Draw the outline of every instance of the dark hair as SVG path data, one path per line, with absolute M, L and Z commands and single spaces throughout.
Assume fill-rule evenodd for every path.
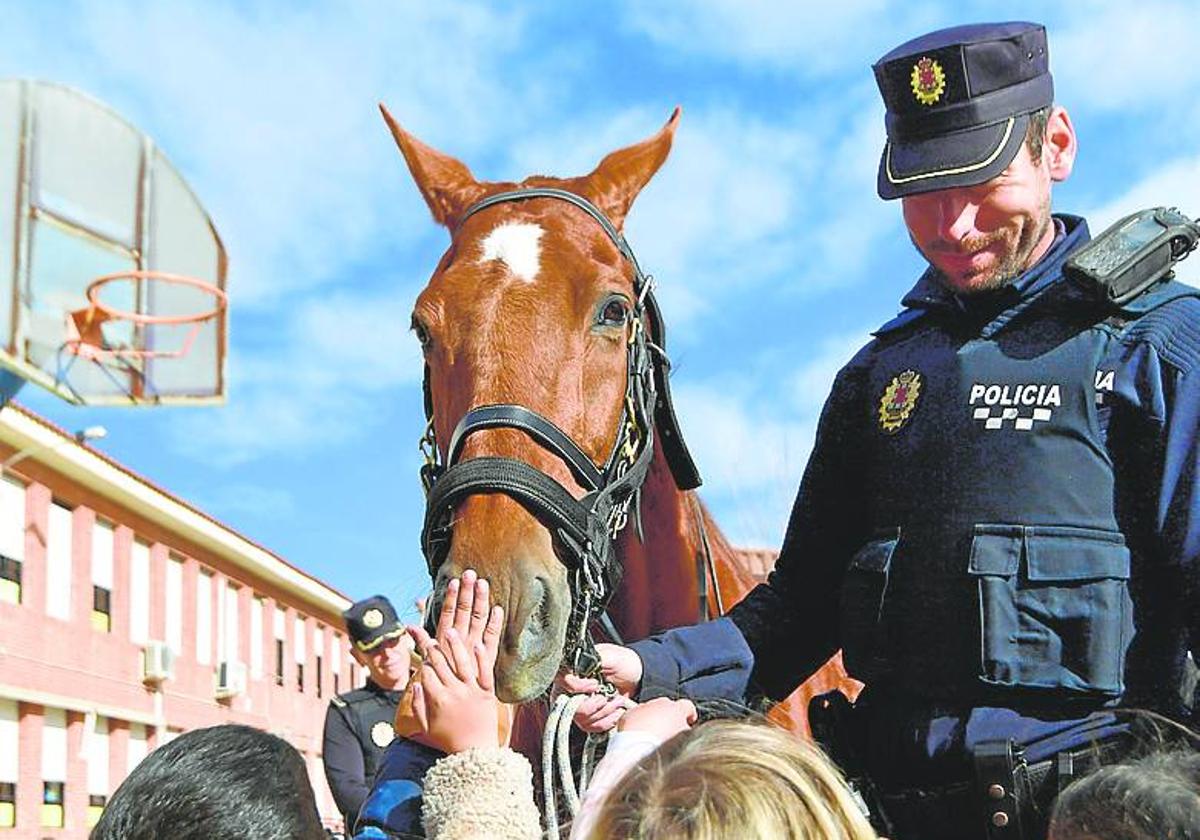
M 90 840 L 153 840 L 170 837 L 174 840 L 315 840 L 325 837 L 303 760 L 295 749 L 284 740 L 260 730 L 240 725 L 222 725 L 188 732 L 151 752 L 117 789 L 90 836 Z
M 1025 143 L 1029 150 L 1031 158 L 1035 164 L 1040 163 L 1049 115 L 1051 110 L 1051 106 L 1045 106 L 1031 113 L 1026 134 Z

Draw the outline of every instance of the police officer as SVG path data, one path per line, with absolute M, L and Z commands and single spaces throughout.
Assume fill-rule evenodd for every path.
M 1028 22 L 961 26 L 921 36 L 890 51 L 873 67 L 886 107 L 886 140 L 878 170 L 878 195 L 900 200 L 908 233 L 930 266 L 903 300 L 902 310 L 835 377 L 774 572 L 724 618 L 622 647 L 602 645 L 603 670 L 618 688 L 641 699 L 664 695 L 783 698 L 841 647 L 848 672 L 867 684 L 861 698 L 841 716 L 839 759 L 856 763 L 892 838 L 1041 837 L 1048 803 L 1058 789 L 1119 745 L 1128 720 L 1119 707 L 1149 708 L 1182 720 L 1193 714 L 1180 690 L 1189 652 L 1200 637 L 1200 292 L 1169 279 L 1118 305 L 1064 275 L 1064 262 L 1091 238 L 1083 218 L 1050 212 L 1051 184 L 1069 177 L 1077 148 L 1071 119 L 1054 101 L 1045 29 Z M 590 682 L 571 677 L 567 687 L 585 689 Z
M 368 793 L 379 760 L 394 737 L 393 723 L 401 695 L 409 680 L 413 645 L 390 602 L 385 597 L 377 595 L 354 603 L 343 615 L 354 659 L 370 672 L 365 687 L 333 697 L 326 713 L 323 753 L 326 777 L 337 805 L 344 818 L 347 833 L 352 831 L 355 818 Z

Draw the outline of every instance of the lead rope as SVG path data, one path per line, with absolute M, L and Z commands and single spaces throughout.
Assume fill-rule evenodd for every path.
M 569 735 L 574 716 L 588 695 L 563 693 L 557 696 L 548 717 L 543 735 L 542 752 L 543 793 L 546 836 L 555 840 L 559 837 L 558 800 L 555 781 L 555 768 L 567 808 L 573 820 L 579 812 L 581 798 L 586 792 L 594 767 L 596 749 L 601 741 L 607 742 L 608 734 L 601 736 L 591 733 L 587 734 L 582 759 L 579 787 L 575 787 L 569 751 Z

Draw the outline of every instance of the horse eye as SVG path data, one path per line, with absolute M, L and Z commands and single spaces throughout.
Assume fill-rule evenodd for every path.
M 625 324 L 628 318 L 628 309 L 626 301 L 622 298 L 614 297 L 605 302 L 596 323 L 601 326 L 621 326 Z
M 415 335 L 420 344 L 423 349 L 427 349 L 430 343 L 431 339 L 430 335 L 427 329 L 419 320 L 414 317 L 411 324 L 411 329 Z

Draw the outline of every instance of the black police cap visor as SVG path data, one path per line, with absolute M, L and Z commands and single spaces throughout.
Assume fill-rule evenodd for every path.
M 924 35 L 892 50 L 874 65 L 875 76 L 887 109 L 886 119 L 888 140 L 880 160 L 877 189 L 883 199 L 982 183 L 1000 174 L 1013 161 L 1025 138 L 1031 113 L 1053 103 L 1053 82 L 1049 72 L 1045 30 L 1040 25 L 1020 22 L 956 27 Z M 921 62 L 931 82 L 918 93 L 914 78 Z

